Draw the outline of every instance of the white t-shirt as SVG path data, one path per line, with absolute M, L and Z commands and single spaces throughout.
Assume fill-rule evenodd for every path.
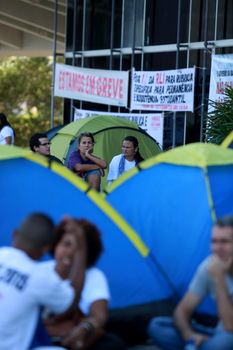
M 110 300 L 110 295 L 109 288 L 107 280 L 103 272 L 99 268 L 95 267 L 90 267 L 92 268 L 87 269 L 85 275 L 84 285 L 81 294 L 79 305 L 80 310 L 82 311 L 84 315 L 88 315 L 90 308 L 92 303 L 98 300 Z M 51 260 L 43 263 L 46 267 L 48 269 L 54 270 L 55 266 L 55 261 Z
M 84 315 L 88 315 L 90 308 L 91 304 L 94 302 L 98 300 L 106 300 L 108 301 L 110 299 L 110 295 L 108 283 L 106 278 L 103 272 L 97 268 L 96 267 L 92 267 L 86 271 L 85 278 L 84 286 L 81 295 L 79 306 Z
M 108 182 L 110 182 L 117 179 L 118 177 L 119 169 L 119 165 L 122 155 L 121 153 L 120 155 L 114 156 L 111 161 L 109 167 L 109 171 L 107 179 Z M 131 161 L 129 161 L 126 159 L 125 158 L 124 171 L 125 172 L 131 169 L 136 166 L 136 164 L 135 160 Z
M 48 270 L 44 264 L 33 260 L 22 251 L 12 247 L 0 248 L 0 350 L 27 350 L 32 340 L 37 322 L 40 306 L 44 306 L 56 313 L 61 313 L 68 309 L 73 301 L 74 295 L 74 291 L 69 282 L 62 280 L 54 270 Z
M 5 145 L 6 143 L 6 142 L 5 138 L 7 137 L 11 137 L 11 144 L 14 144 L 14 133 L 12 128 L 8 126 L 4 126 L 0 131 L 0 145 Z

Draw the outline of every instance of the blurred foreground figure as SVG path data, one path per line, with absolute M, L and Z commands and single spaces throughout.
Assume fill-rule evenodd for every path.
M 56 314 L 60 314 L 72 310 L 76 303 L 83 285 L 84 275 L 84 267 L 86 258 L 85 243 L 80 230 L 77 226 L 74 220 L 68 218 L 62 222 L 64 232 L 75 232 L 79 239 L 79 247 L 72 262 L 69 275 L 67 280 L 62 279 L 55 270 L 48 270 L 44 264 L 36 261 L 52 248 L 55 241 L 56 235 L 53 222 L 48 216 L 40 213 L 33 213 L 26 218 L 14 233 L 13 247 L 6 247 L 0 248 L 0 350 L 28 350 L 32 340 L 38 319 L 40 307 L 44 306 Z
M 166 350 L 174 350 L 178 349 L 193 350 L 233 350 L 233 216 L 229 216 L 218 220 L 213 227 L 212 233 L 211 248 L 212 254 L 205 260 L 200 265 L 190 284 L 188 291 L 178 305 L 175 310 L 173 318 L 163 317 L 153 318 L 149 326 L 149 333 L 155 344 Z M 214 298 L 216 302 L 218 311 L 219 322 L 216 328 L 208 328 L 204 326 L 192 323 L 191 318 L 193 313 L 204 298 L 209 295 Z

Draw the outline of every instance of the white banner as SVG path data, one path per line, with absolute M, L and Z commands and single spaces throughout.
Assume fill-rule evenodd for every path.
M 211 73 L 209 93 L 209 100 L 216 102 L 221 102 L 225 99 L 224 93 L 227 86 L 232 87 L 233 89 L 233 54 L 225 54 L 223 55 L 212 55 Z M 209 103 L 209 113 L 212 109 L 212 107 Z
M 103 116 L 104 115 L 116 116 L 121 118 L 125 118 L 138 124 L 138 126 L 144 130 L 152 137 L 158 142 L 161 148 L 163 147 L 163 122 L 164 122 L 162 113 L 150 114 L 143 114 L 121 113 L 111 113 L 78 109 L 75 108 L 74 116 L 74 120 L 82 119 L 86 117 L 97 115 Z
M 132 75 L 131 98 L 131 110 L 147 110 L 170 111 L 193 111 L 194 97 L 195 68 L 188 68 L 180 70 L 158 71 L 134 71 Z
M 128 72 L 122 71 L 103 70 L 82 68 L 61 64 L 56 64 L 54 95 L 57 96 L 74 99 L 104 104 L 120 106 L 127 106 L 128 96 Z

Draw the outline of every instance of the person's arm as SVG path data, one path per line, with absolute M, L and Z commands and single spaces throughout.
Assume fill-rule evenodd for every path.
M 119 165 L 119 161 L 118 160 L 119 156 L 114 156 L 109 165 L 109 170 L 107 178 L 108 184 L 111 184 L 116 178 L 117 180 L 117 170 Z
M 61 228 L 67 233 L 70 233 L 75 235 L 79 243 L 78 248 L 76 251 L 72 264 L 70 272 L 68 279 L 69 279 L 75 291 L 75 296 L 72 303 L 69 308 L 62 316 L 63 317 L 71 311 L 76 308 L 76 306 L 79 301 L 81 294 L 84 282 L 85 277 L 86 261 L 86 243 L 83 232 L 80 227 L 75 220 L 70 218 L 65 218 Z M 63 278 L 62 274 L 59 270 L 59 265 L 56 265 L 55 269 L 58 274 Z
M 86 151 L 85 156 L 88 159 L 95 163 L 98 167 L 102 169 L 106 169 L 107 167 L 107 163 L 106 161 L 102 159 L 97 157 L 90 152 L 91 151 L 90 149 Z
M 84 164 L 78 163 L 74 165 L 73 169 L 78 173 L 87 172 L 87 171 L 92 170 L 100 169 L 100 167 L 98 165 L 94 164 Z
M 82 320 L 78 325 L 74 327 L 68 335 L 62 340 L 62 345 L 72 347 L 70 348 L 86 349 L 95 342 L 98 338 L 104 334 L 104 327 L 107 321 L 108 317 L 108 302 L 105 300 L 98 300 L 93 302 L 90 308 L 89 315 Z
M 194 332 L 190 325 L 191 316 L 198 305 L 200 303 L 201 299 L 199 296 L 191 292 L 188 292 L 181 301 L 176 308 L 174 314 L 173 319 L 174 317 L 174 323 L 184 341 L 188 341 L 189 339 L 193 339 L 196 345 L 197 346 L 198 346 L 207 338 L 204 335 Z
M 225 275 L 229 268 L 232 264 L 233 259 L 229 259 L 224 263 L 218 256 L 212 255 L 208 267 L 209 274 L 212 276 L 214 283 L 216 295 L 216 299 L 218 308 L 218 315 L 224 326 L 224 329 L 229 332 L 233 332 L 233 303 L 228 291 L 225 278 Z

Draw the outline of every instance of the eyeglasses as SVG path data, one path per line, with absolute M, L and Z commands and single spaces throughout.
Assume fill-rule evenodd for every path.
M 44 143 L 42 144 L 41 142 L 40 146 L 47 146 L 51 145 L 51 142 L 48 142 Z

